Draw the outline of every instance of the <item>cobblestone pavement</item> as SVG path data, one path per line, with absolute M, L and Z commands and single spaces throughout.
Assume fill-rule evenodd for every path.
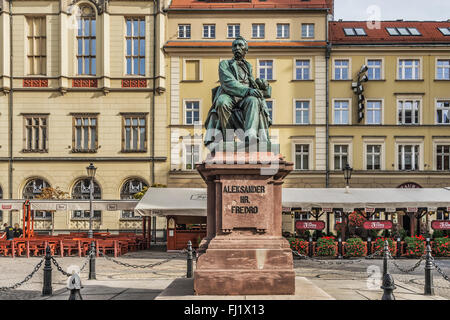
M 170 280 L 186 276 L 186 253 L 165 253 L 162 248 L 155 248 L 148 251 L 131 252 L 116 259 L 126 263 L 142 265 L 159 262 L 173 256 L 173 259 L 168 262 L 149 269 L 133 268 L 118 265 L 101 257 L 96 259 L 96 272 L 97 280 L 140 280 L 144 281 L 161 280 Z M 369 275 L 367 271 L 369 266 L 378 266 L 381 273 L 382 267 L 382 260 L 374 259 L 352 264 L 330 265 L 324 265 L 304 260 L 295 259 L 294 264 L 296 275 L 312 279 L 330 279 L 338 280 L 367 279 Z M 0 286 L 9 286 L 24 279 L 42 258 L 31 258 L 17 257 L 13 259 L 9 257 L 0 257 Z M 43 265 L 30 281 L 16 289 L 5 292 L 0 292 L 0 300 L 26 300 L 40 298 L 43 280 Z M 393 265 L 389 264 L 389 269 L 397 284 L 401 282 L 422 290 L 424 281 L 424 261 L 421 266 L 411 274 L 402 274 L 395 270 Z M 435 294 L 450 299 L 450 283 L 442 278 L 437 272 L 433 271 Z M 72 266 L 80 266 L 86 261 L 84 257 L 54 257 L 66 272 Z M 66 288 L 67 277 L 61 274 L 53 264 L 52 283 L 54 292 Z M 450 260 L 436 260 L 446 274 L 450 274 Z M 418 260 L 399 260 L 398 264 L 404 268 L 412 266 Z M 88 265 L 81 274 L 82 283 L 88 281 Z

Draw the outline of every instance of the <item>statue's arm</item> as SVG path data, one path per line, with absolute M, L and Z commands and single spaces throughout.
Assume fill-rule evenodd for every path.
M 228 61 L 224 60 L 219 65 L 219 80 L 221 84 L 223 92 L 224 92 L 231 96 L 245 97 L 245 96 L 249 95 L 250 88 L 243 85 L 235 78 L 229 66 Z

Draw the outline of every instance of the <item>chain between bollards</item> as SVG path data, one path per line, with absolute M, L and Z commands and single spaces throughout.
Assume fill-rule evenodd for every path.
M 43 283 L 42 296 L 47 296 L 52 295 L 52 272 L 51 259 L 52 259 L 50 246 L 48 245 L 47 244 L 46 251 L 44 268 Z
M 433 279 L 432 272 L 433 266 L 432 259 L 432 252 L 430 243 L 428 237 L 427 239 L 426 255 L 425 272 L 425 281 L 424 294 L 427 295 L 434 295 Z
M 91 244 L 90 256 L 89 263 L 89 275 L 88 279 L 91 280 L 96 280 L 96 271 L 95 267 L 96 259 L 95 261 L 96 254 L 95 241 L 92 241 Z
M 193 278 L 193 259 L 192 248 L 192 244 L 190 240 L 189 240 L 187 244 L 187 273 L 186 277 L 189 278 Z

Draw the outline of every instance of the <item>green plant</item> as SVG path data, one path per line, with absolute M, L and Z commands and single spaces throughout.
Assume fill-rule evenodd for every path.
M 447 237 L 443 237 L 439 238 L 435 238 L 432 244 L 432 251 L 434 255 L 442 257 L 446 257 L 450 256 L 450 239 Z
M 349 214 L 348 218 L 349 224 L 349 226 L 354 227 L 362 227 L 363 224 L 366 219 L 360 212 L 355 211 L 355 212 Z
M 319 239 L 318 240 L 316 244 L 316 254 L 319 256 L 335 256 L 337 251 L 334 237 L 323 237 Z
M 405 241 L 407 245 L 406 250 L 406 255 L 410 257 L 421 257 L 425 252 L 426 242 L 425 244 L 425 239 L 421 235 L 419 236 L 407 237 L 406 236 Z
M 389 251 L 392 255 L 394 255 L 396 251 L 396 243 L 394 243 L 394 240 L 390 238 L 377 238 L 373 243 L 373 252 L 378 252 L 376 251 L 384 250 L 384 244 L 386 239 L 388 241 L 388 245 Z
M 307 254 L 308 242 L 304 240 L 297 238 L 290 238 L 288 240 L 290 244 L 291 250 L 296 251 L 301 254 L 304 255 L 306 255 Z
M 441 238 L 444 237 L 444 231 L 442 230 L 435 230 L 433 233 L 433 239 Z
M 362 240 L 361 238 L 351 238 L 346 241 L 345 246 L 345 256 L 350 257 L 360 257 L 366 255 L 367 251 L 366 245 L 365 244 Z

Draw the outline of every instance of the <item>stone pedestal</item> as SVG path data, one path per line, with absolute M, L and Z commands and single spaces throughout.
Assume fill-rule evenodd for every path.
M 293 258 L 288 241 L 282 237 L 282 205 L 281 200 L 283 179 L 293 168 L 293 164 L 285 161 L 281 156 L 270 153 L 227 152 L 209 156 L 197 169 L 207 184 L 208 199 L 207 212 L 207 236 L 200 245 L 196 269 L 194 273 L 194 289 L 196 295 L 256 295 L 283 294 L 290 295 L 295 293 L 295 274 L 293 268 Z

